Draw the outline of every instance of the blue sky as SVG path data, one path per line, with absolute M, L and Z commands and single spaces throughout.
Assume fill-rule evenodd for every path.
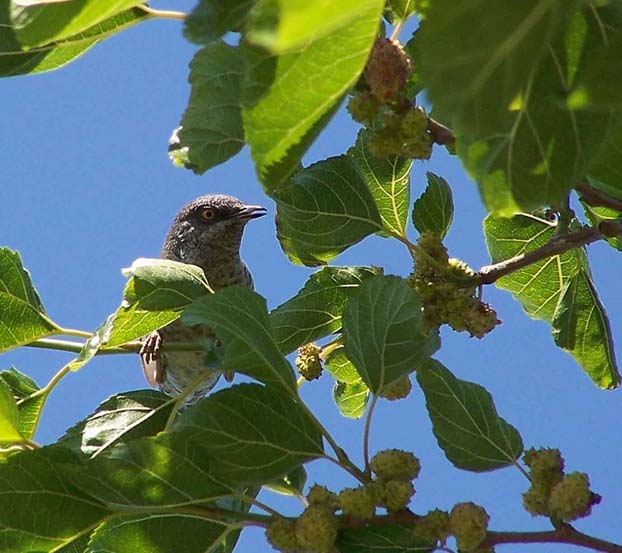
M 118 306 L 125 280 L 119 272 L 137 257 L 157 257 L 166 231 L 178 208 L 192 198 L 209 192 L 231 193 L 246 202 L 266 206 L 271 216 L 249 223 L 242 253 L 252 270 L 257 290 L 273 308 L 298 291 L 312 270 L 290 264 L 281 251 L 275 236 L 273 202 L 264 196 L 256 180 L 247 148 L 232 160 L 200 177 L 171 165 L 166 154 L 168 137 L 179 121 L 188 97 L 187 65 L 197 47 L 184 40 L 179 21 L 151 21 L 112 37 L 60 71 L 34 76 L 13 78 L 0 82 L 3 128 L 0 159 L 0 245 L 19 250 L 51 317 L 66 327 L 93 330 Z M 509 294 L 488 286 L 484 298 L 495 306 L 504 324 L 482 341 L 445 331 L 439 359 L 460 378 L 481 383 L 493 394 L 499 413 L 519 429 L 527 446 L 560 447 L 569 471 L 586 471 L 603 501 L 577 528 L 602 538 L 621 541 L 615 524 L 622 504 L 622 484 L 617 466 L 622 450 L 619 435 L 620 394 L 596 389 L 570 357 L 554 347 L 548 325 L 528 319 Z M 483 475 L 457 471 L 445 460 L 432 435 L 421 393 L 416 389 L 406 401 L 379 404 L 372 431 L 372 450 L 394 447 L 411 449 L 420 457 L 423 467 L 412 508 L 418 512 L 471 500 L 484 505 L 491 515 L 492 530 L 531 530 L 548 528 L 546 521 L 532 518 L 522 509 L 520 495 L 528 485 L 515 468 Z M 137 356 L 101 357 L 65 379 L 49 401 L 37 439 L 43 443 L 54 441 L 65 429 L 94 410 L 100 402 L 114 393 L 146 387 Z M 439 148 L 430 163 L 417 162 L 412 174 L 413 197 L 424 189 L 426 169 L 445 177 L 453 188 L 457 215 L 447 241 L 450 253 L 477 268 L 489 262 L 480 226 L 484 213 L 476 189 L 456 161 Z M 362 422 L 342 419 L 332 403 L 330 377 L 304 385 L 302 395 L 355 460 L 361 459 Z M 622 290 L 619 285 L 619 257 L 605 245 L 589 246 L 594 277 L 617 338 L 622 328 Z M 411 269 L 406 251 L 398 244 L 374 236 L 341 255 L 334 264 L 384 265 L 386 273 L 406 275 Z M 69 358 L 63 353 L 23 348 L 0 357 L 0 370 L 13 365 L 43 385 Z M 345 151 L 354 140 L 357 129 L 343 109 L 306 156 L 306 164 Z M 324 461 L 309 464 L 310 480 L 337 488 L 349 482 Z M 269 550 L 259 530 L 244 533 L 237 552 Z M 295 501 L 265 493 L 263 500 L 293 514 L 299 508 Z M 509 546 L 498 551 L 570 551 L 567 546 Z M 153 6 L 188 11 L 193 2 L 172 2 Z

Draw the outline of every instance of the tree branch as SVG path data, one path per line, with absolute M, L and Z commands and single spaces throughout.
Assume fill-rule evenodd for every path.
M 562 254 L 574 248 L 581 247 L 604 238 L 622 235 L 622 220 L 602 221 L 597 227 L 592 227 L 565 234 L 558 234 L 546 244 L 539 248 L 497 263 L 482 267 L 479 272 L 480 284 L 490 284 L 495 282 L 500 278 L 510 273 L 547 258 Z
M 449 128 L 445 126 L 433 119 L 429 117 L 428 120 L 428 125 L 427 129 L 432 137 L 433 142 L 442 145 L 450 146 L 454 146 L 456 141 L 455 135 L 453 133 Z
M 575 186 L 575 190 L 579 193 L 583 201 L 593 207 L 606 207 L 616 211 L 622 212 L 622 201 L 618 199 L 610 197 L 610 196 L 584 182 L 577 186 Z

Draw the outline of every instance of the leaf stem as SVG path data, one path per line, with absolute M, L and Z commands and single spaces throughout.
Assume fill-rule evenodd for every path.
M 84 342 L 47 338 L 43 338 L 24 345 L 28 347 L 64 351 L 72 353 L 80 353 L 84 346 Z M 132 341 L 117 347 L 103 348 L 97 351 L 96 355 L 108 355 L 136 353 L 142 348 L 142 342 L 136 341 Z M 161 346 L 160 351 L 166 352 L 177 351 L 202 351 L 204 348 L 202 344 L 198 342 L 167 342 Z M 88 337 L 92 336 L 89 333 Z
M 181 12 L 169 10 L 156 10 L 149 7 L 145 5 L 139 5 L 135 7 L 149 15 L 153 17 L 164 19 L 168 19 L 185 20 L 188 14 Z
M 376 406 L 379 396 L 376 394 L 372 394 L 372 399 L 367 414 L 364 427 L 363 442 L 363 452 L 365 467 L 367 472 L 370 473 L 369 458 L 369 445 L 371 424 L 372 416 Z
M 70 336 L 87 339 L 91 338 L 93 334 L 90 332 L 85 331 L 76 329 L 70 329 L 59 327 L 59 333 L 63 335 Z

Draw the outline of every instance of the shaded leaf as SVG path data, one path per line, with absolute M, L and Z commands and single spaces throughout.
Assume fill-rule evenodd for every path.
M 382 230 L 380 215 L 366 183 L 349 156 L 339 156 L 318 162 L 294 175 L 287 185 L 275 190 L 271 196 L 277 201 L 277 234 L 282 248 L 293 262 L 311 266 L 323 264 L 368 235 Z
M 35 289 L 32 284 L 28 271 L 24 269 L 19 254 L 7 248 L 0 248 L 0 351 L 7 350 L 56 333 L 59 329 L 46 315 L 42 304 Z
M 262 487 L 283 495 L 296 496 L 301 496 L 307 480 L 307 474 L 303 465 L 300 465 L 287 473 L 286 475 L 271 482 L 267 483 Z
M 340 381 L 335 382 L 333 389 L 333 398 L 336 405 L 340 412 L 344 417 L 357 419 L 363 416 L 369 399 L 369 389 L 361 379 L 353 383 L 348 383 Z
M 421 233 L 428 231 L 438 235 L 442 240 L 447 234 L 450 228 L 453 218 L 454 207 L 451 189 L 445 179 L 427 171 L 427 187 L 420 197 L 415 201 L 412 216 L 414 226 Z
M 618 114 L 614 119 L 607 134 L 600 141 L 600 146 L 591 161 L 587 171 L 589 184 L 599 190 L 615 199 L 622 200 L 622 115 Z
M 247 86 L 254 86 L 253 82 L 259 82 L 261 89 L 265 91 L 258 100 L 243 107 L 243 121 L 246 139 L 250 146 L 257 173 L 270 194 L 274 188 L 295 170 L 303 154 L 332 116 L 344 96 L 360 75 L 376 35 L 378 22 L 384 2 L 380 0 L 364 0 L 362 7 L 360 1 L 353 19 L 316 40 L 309 41 L 298 51 L 281 55 L 275 60 L 274 72 L 267 81 L 265 71 L 252 71 L 247 74 Z M 300 20 L 293 23 L 297 26 L 303 24 L 307 30 L 315 35 L 315 28 Z M 336 9 L 331 6 L 331 18 L 321 15 L 324 21 L 332 19 L 332 12 Z M 315 4 L 309 4 L 309 9 L 314 9 Z
M 457 135 L 458 153 L 471 175 L 477 182 L 486 207 L 497 215 L 508 216 L 522 210 L 528 211 L 562 201 L 572 184 L 583 176 L 592 155 L 609 125 L 609 115 L 569 109 L 563 102 L 582 68 L 577 63 L 583 44 L 581 35 L 564 32 L 575 17 L 584 17 L 572 3 L 555 0 L 528 0 L 520 3 L 494 0 L 462 2 L 457 12 L 451 0 L 433 2 L 421 30 L 418 66 L 440 119 L 447 122 Z M 438 36 L 448 37 L 440 42 Z M 595 28 L 587 31 L 595 34 Z
M 274 384 L 284 387 L 291 393 L 296 390 L 296 382 L 292 368 L 282 355 L 273 335 L 265 299 L 247 288 L 229 287 L 199 299 L 183 312 L 182 321 L 190 325 L 206 325 L 212 328 L 223 344 L 225 351 L 225 358 L 220 368 L 224 371 L 229 370 L 246 374 L 262 382 Z
M 583 201 L 581 201 L 582 206 L 588 219 L 593 226 L 597 226 L 604 221 L 610 221 L 620 219 L 622 218 L 622 212 L 609 208 L 597 206 L 595 207 L 590 205 Z M 622 238 L 617 236 L 606 238 L 607 243 L 618 251 L 622 251 Z
M 150 437 L 125 443 L 110 449 L 105 456 L 101 455 L 89 462 L 85 470 L 75 474 L 73 482 L 87 493 L 112 509 L 117 510 L 133 506 L 158 507 L 173 507 L 214 501 L 220 497 L 234 493 L 233 489 L 214 475 L 210 467 L 210 458 L 204 449 L 182 435 L 174 433 L 164 433 L 154 437 Z
M 245 71 L 245 61 L 241 47 L 232 47 L 220 41 L 203 48 L 196 53 L 190 65 L 189 81 L 191 85 L 190 98 L 182 119 L 177 141 L 172 149 L 174 157 L 177 150 L 183 151 L 185 156 L 184 164 L 198 174 L 202 174 L 210 168 L 224 162 L 239 152 L 244 144 L 244 133 L 242 124 L 240 100 L 241 90 L 241 80 Z
M 70 62 L 84 53 L 102 39 L 150 17 L 147 13 L 140 9 L 136 8 L 125 11 L 106 20 L 78 34 L 59 41 L 45 44 L 35 48 L 27 49 L 22 48 L 16 37 L 9 18 L 9 0 L 1 0 L 0 5 L 0 76 L 4 77 L 25 74 L 36 73 L 56 69 Z
M 371 267 L 325 267 L 313 274 L 298 293 L 270 313 L 270 319 L 275 339 L 281 353 L 285 355 L 294 351 L 300 346 L 336 332 L 341 326 L 341 316 L 346 303 L 364 280 L 378 273 L 378 269 Z
M 28 439 L 33 439 L 43 405 L 45 400 L 42 396 L 26 399 L 30 395 L 39 390 L 38 385 L 30 378 L 13 367 L 11 369 L 0 372 L 0 381 L 4 382 L 10 389 L 13 396 L 20 401 L 18 406 L 19 414 L 19 419 L 18 428 L 21 435 Z
M 417 1 L 415 0 L 388 0 L 384 15 L 389 21 L 393 25 L 400 21 L 404 21 L 413 14 L 415 13 Z
M 420 364 L 437 350 L 440 344 L 437 333 L 428 334 L 424 330 L 421 299 L 415 290 L 411 288 L 405 280 L 395 276 L 377 276 L 367 280 L 360 286 L 358 294 L 349 301 L 343 316 L 343 330 L 346 355 L 356 367 L 366 385 L 375 393 L 379 393 L 399 378 L 414 371 Z
M 323 456 L 322 437 L 313 420 L 290 395 L 283 393 L 282 388 L 265 387 L 258 384 L 242 384 L 215 393 L 183 412 L 177 421 L 175 429 L 188 435 L 200 445 L 206 448 L 211 467 L 228 482 L 239 484 L 263 484 L 282 476 L 309 460 Z
M 555 343 L 570 353 L 593 381 L 602 388 L 611 389 L 618 387 L 620 383 L 620 377 L 617 366 L 610 325 L 604 308 L 601 303 L 591 278 L 586 270 L 581 270 L 567 282 L 562 292 L 552 321 Z
M 95 456 L 117 444 L 155 435 L 164 429 L 172 408 L 169 398 L 162 393 L 150 390 L 138 390 L 115 395 L 106 400 L 90 415 L 66 431 L 57 443 L 63 447 L 84 453 L 91 456 Z
M 339 533 L 336 544 L 339 550 L 350 553 L 401 553 L 430 552 L 436 550 L 434 543 L 426 541 L 415 535 L 414 527 L 411 525 L 389 524 L 375 525 L 371 524 L 354 528 L 342 529 Z
M 115 517 L 108 520 L 93 532 L 88 551 L 90 553 L 102 553 L 106 552 L 123 553 L 179 553 L 180 549 L 185 553 L 204 553 L 219 545 L 229 532 L 235 530 L 238 526 L 230 527 L 223 523 L 212 522 L 198 514 L 186 513 L 173 513 L 161 512 L 146 516 L 142 514 L 129 514 Z
M 348 155 L 353 158 L 371 193 L 378 209 L 383 227 L 390 233 L 405 236 L 410 202 L 410 170 L 412 166 L 412 160 L 395 156 L 384 158 L 376 157 L 370 152 L 368 146 L 373 131 L 362 129 L 358 134 L 355 146 L 348 151 Z
M 7 383 L 0 379 L 0 442 L 22 442 L 23 438 L 20 433 L 19 428 L 19 413 L 17 405 L 11 389 Z
M 459 468 L 477 472 L 493 470 L 514 464 L 523 452 L 523 444 L 521 436 L 515 428 L 498 415 L 490 393 L 480 385 L 458 379 L 438 361 L 430 359 L 417 369 L 417 379 L 425 395 L 426 405 L 432 424 L 434 434 L 441 448 L 450 462 Z
M 229 31 L 238 31 L 247 17 L 250 10 L 257 0 L 200 0 L 186 19 L 184 25 L 184 36 L 189 40 L 198 44 L 206 44 L 219 39 Z
M 0 550 L 4 552 L 23 551 L 49 551 L 67 545 L 108 517 L 110 513 L 105 507 L 82 492 L 70 483 L 65 466 L 74 466 L 78 462 L 77 457 L 58 447 L 53 446 L 34 451 L 28 451 L 10 456 L 5 462 L 0 463 L 0 494 L 2 498 L 0 505 Z

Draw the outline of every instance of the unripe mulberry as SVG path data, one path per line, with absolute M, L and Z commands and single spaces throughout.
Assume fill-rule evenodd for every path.
M 415 530 L 416 535 L 424 540 L 444 542 L 450 533 L 449 522 L 449 515 L 447 512 L 437 509 L 435 509 L 419 519 L 416 523 Z
M 286 519 L 277 519 L 268 526 L 266 530 L 266 538 L 272 547 L 284 553 L 295 553 L 298 548 L 298 542 L 296 538 L 296 525 L 295 521 Z
M 398 480 L 390 480 L 383 483 L 385 490 L 385 498 L 382 504 L 388 511 L 399 511 L 406 508 L 415 492 L 413 485 L 410 481 Z
M 307 500 L 310 505 L 319 505 L 334 510 L 337 506 L 337 494 L 336 494 L 325 487 L 317 484 L 311 487 L 307 495 Z
M 364 125 L 369 126 L 374 122 L 380 105 L 377 99 L 369 92 L 361 92 L 356 94 L 349 100 L 347 108 L 354 120 Z
M 406 375 L 395 381 L 381 391 L 378 396 L 392 401 L 405 398 L 409 395 L 412 389 L 412 384 L 408 375 Z
M 550 491 L 549 487 L 542 485 L 532 485 L 526 492 L 522 494 L 523 506 L 532 516 L 549 516 L 549 511 L 548 500 Z
M 420 469 L 420 464 L 419 459 L 410 452 L 396 449 L 389 449 L 378 453 L 370 460 L 370 467 L 379 479 L 390 480 L 406 480 L 404 481 L 414 480 L 419 475 Z
M 399 43 L 383 38 L 377 38 L 365 68 L 365 75 L 367 83 L 373 95 L 382 103 L 389 102 L 396 99 L 407 83 L 411 70 L 411 61 Z
M 374 516 L 376 504 L 372 495 L 366 487 L 359 487 L 357 488 L 347 488 L 341 491 L 338 496 L 338 504 L 344 514 L 352 516 L 356 518 L 365 520 Z
M 600 502 L 600 496 L 590 491 L 589 484 L 589 478 L 585 473 L 574 472 L 567 475 L 558 483 L 552 488 L 549 500 L 549 505 L 551 517 L 565 522 L 569 522 L 589 515 L 591 511 L 591 506 Z
M 544 448 L 537 449 L 531 448 L 525 452 L 523 458 L 524 462 L 530 469 L 530 475 L 532 483 L 537 484 L 543 483 L 551 487 L 562 480 L 564 468 L 564 460 L 559 450 L 560 449 Z
M 295 524 L 295 532 L 299 548 L 310 553 L 328 553 L 332 548 L 337 536 L 338 526 L 338 522 L 332 511 L 322 506 L 310 505 L 297 520 Z
M 322 371 L 322 366 L 319 354 L 321 352 L 321 348 L 312 343 L 308 343 L 298 349 L 298 355 L 295 360 L 295 364 L 301 376 L 302 376 L 309 381 L 320 378 Z
M 470 551 L 475 549 L 486 539 L 489 517 L 484 508 L 470 502 L 456 504 L 452 509 L 449 522 L 451 533 L 456 539 L 459 551 Z

